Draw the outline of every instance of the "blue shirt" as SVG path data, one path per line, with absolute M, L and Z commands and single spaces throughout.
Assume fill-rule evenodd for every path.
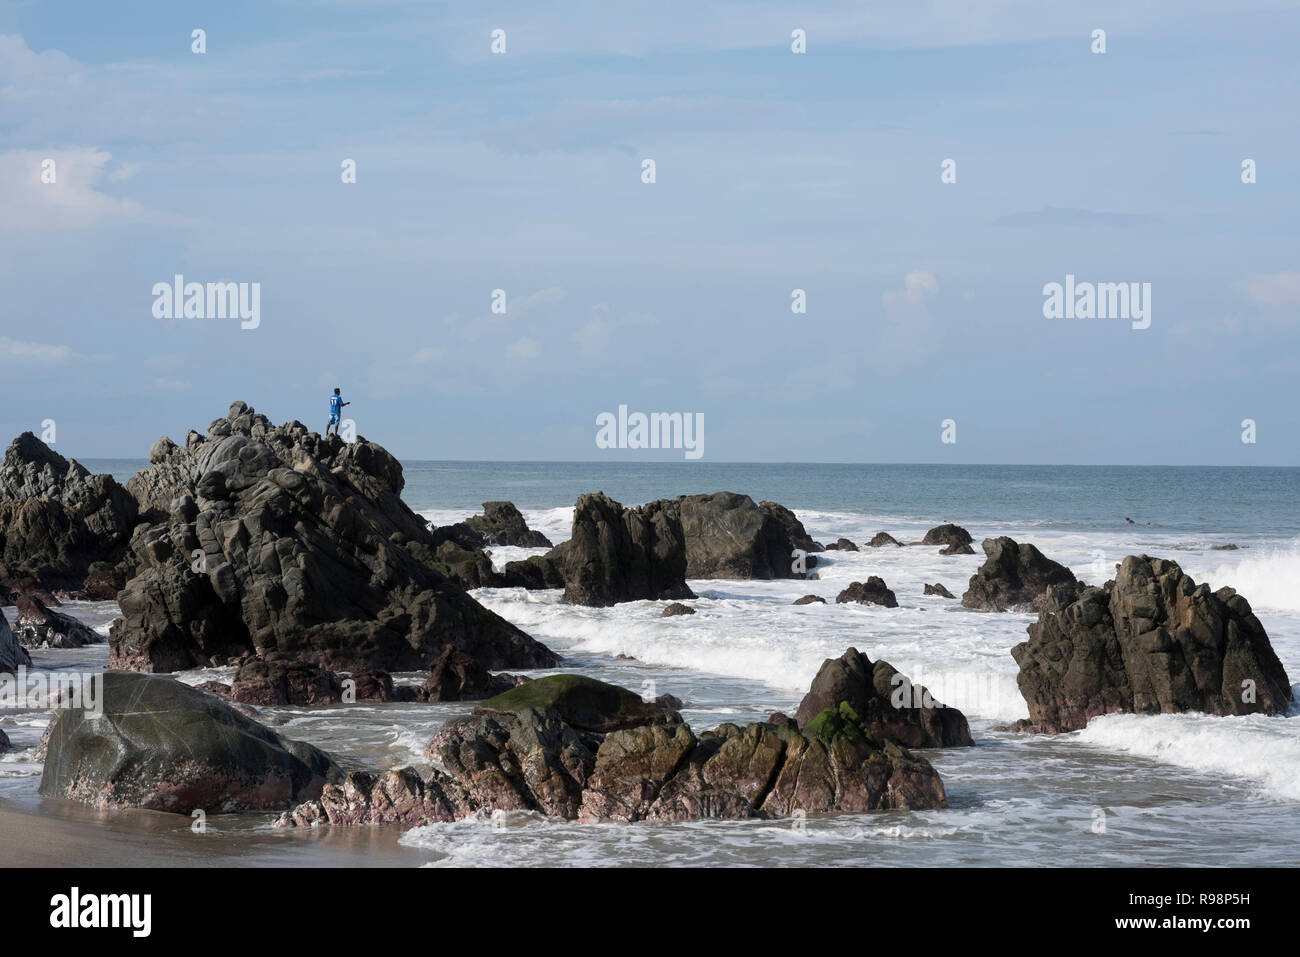
M 341 395 L 330 395 L 330 415 L 336 415 L 341 413 L 342 403 Z

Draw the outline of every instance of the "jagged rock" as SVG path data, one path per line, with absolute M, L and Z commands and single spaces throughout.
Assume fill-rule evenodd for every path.
M 943 597 L 952 599 L 956 597 L 941 583 L 925 584 L 923 593 L 926 595 L 937 595 Z
M 825 598 L 815 595 L 809 594 L 795 600 L 793 604 L 798 605 L 802 605 L 814 603 L 824 603 L 826 602 Z
M 566 542 L 542 556 L 531 556 L 525 560 L 506 563 L 501 585 L 508 587 L 523 587 L 531 590 L 564 588 L 564 557 Z
M 913 748 L 951 747 L 973 745 L 967 720 L 960 711 L 937 702 L 924 686 L 914 684 L 885 661 L 871 662 L 865 655 L 852 648 L 838 659 L 825 659 L 796 714 L 797 723 L 803 728 L 818 715 L 845 702 L 851 707 L 874 738 Z
M 898 541 L 890 534 L 882 531 L 877 533 L 867 544 L 870 547 L 882 547 L 888 545 L 902 547 L 902 543 Z
M 491 667 L 549 667 L 558 660 L 549 650 L 466 595 L 461 587 L 437 571 L 436 541 L 425 522 L 401 501 L 402 467 L 386 450 L 360 437 L 351 445 L 334 436 L 323 438 L 296 421 L 277 427 L 243 403 L 233 404 L 228 417 L 214 421 L 205 437 L 191 436 L 184 449 L 172 444 L 160 450 L 163 459 L 132 479 L 134 489 L 169 501 L 169 518 L 135 536 L 131 545 L 140 568 L 118 597 L 124 615 L 110 630 L 110 668 L 162 671 L 235 663 L 247 655 L 274 653 L 279 659 L 335 671 L 413 670 L 430 666 L 448 642 Z
M 326 782 L 343 779 L 339 768 L 326 754 L 306 744 L 285 739 L 234 710 L 222 700 L 170 678 L 108 671 L 103 678 L 99 717 L 80 709 L 58 710 L 51 728 L 40 791 L 43 796 L 67 798 L 100 807 L 137 807 L 185 814 L 200 808 L 209 813 L 281 810 L 318 796 Z
M 13 748 L 10 740 L 2 729 L 0 729 L 0 756 Z
M 529 529 L 522 515 L 512 502 L 491 501 L 483 503 L 484 514 L 467 519 L 465 524 L 483 535 L 487 544 L 496 545 L 551 548 L 552 544 L 541 532 Z
M 19 642 L 11 629 L 7 619 L 4 615 L 0 613 L 0 674 L 12 674 L 20 667 L 30 667 L 32 663 L 28 652 Z
M 89 644 L 103 642 L 103 638 L 73 617 L 52 611 L 37 597 L 30 595 L 19 596 L 16 603 L 18 615 L 14 624 L 15 634 L 20 644 L 30 648 L 77 648 Z
M 666 606 L 661 613 L 660 617 L 670 617 L 684 615 L 692 615 L 696 613 L 696 609 L 677 602 L 673 602 Z
M 954 547 L 969 546 L 973 540 L 968 531 L 961 527 L 950 523 L 946 523 L 930 529 L 919 544 L 926 545 L 944 545 L 950 548 Z M 963 552 L 945 552 L 949 554 L 958 554 Z M 973 550 L 969 553 L 973 554 Z
M 462 550 L 472 552 L 481 550 L 488 545 L 487 536 L 464 522 L 430 528 L 430 534 L 433 540 L 433 544 L 436 549 L 447 542 L 453 543 Z
M 898 603 L 894 592 L 888 588 L 883 580 L 878 576 L 870 576 L 865 583 L 855 581 L 837 595 L 836 603 L 845 603 L 854 602 L 862 604 L 872 603 L 882 605 L 886 607 L 898 607 Z
M 108 586 L 120 584 L 129 568 L 128 546 L 138 519 L 138 509 L 132 496 L 109 475 L 93 475 L 76 461 L 66 459 L 26 431 L 8 447 L 0 467 L 0 572 L 11 588 L 31 592 L 37 589 L 81 591 L 93 566 L 98 563 L 93 583 L 98 598 Z
M 581 495 L 575 506 L 571 538 L 563 549 L 565 602 L 591 606 L 608 606 L 619 602 L 643 599 L 660 600 L 696 597 L 685 583 L 687 563 L 682 523 L 676 503 L 659 501 L 628 509 L 599 492 Z
M 489 698 L 500 694 L 522 683 L 525 679 L 510 675 L 493 675 L 474 658 L 448 645 L 431 667 L 429 677 L 422 686 L 419 700 L 434 701 L 459 701 Z
M 1013 539 L 1004 536 L 994 539 L 985 539 L 982 544 L 987 559 L 971 578 L 967 590 L 962 597 L 962 606 L 987 611 L 1038 611 L 1042 609 L 1049 586 L 1073 587 L 1077 590 L 1083 587 L 1068 568 L 1047 558 L 1032 544 L 1018 544 Z
M 840 537 L 834 544 L 826 546 L 827 550 L 840 550 L 856 552 L 859 551 L 858 546 L 849 539 Z
M 751 579 L 802 578 L 802 574 L 794 570 L 792 553 L 797 549 L 809 551 L 807 547 L 796 544 L 796 538 L 806 544 L 811 542 L 796 519 L 797 529 L 790 525 L 793 514 L 774 503 L 758 507 L 749 496 L 728 492 L 682 496 L 676 499 L 686 546 L 686 577 L 701 579 Z M 816 567 L 816 556 L 809 555 L 803 560 L 806 568 Z
M 790 543 L 792 549 L 799 549 L 813 553 L 824 551 L 824 546 L 811 538 L 802 523 L 792 510 L 778 503 L 767 501 L 761 501 L 758 508 L 774 519 L 781 527 Z
M 1283 714 L 1291 701 L 1291 684 L 1264 631 L 1245 598 L 1226 586 L 1213 593 L 1207 584 L 1198 585 L 1173 562 L 1144 555 L 1125 557 L 1114 581 L 1103 588 L 1085 587 L 1073 602 L 1068 589 L 1052 588 L 1048 606 L 1028 628 L 1030 638 L 1011 650 L 1020 670 L 1017 681 L 1031 713 L 1026 727 L 1049 733 L 1082 729 L 1093 716 L 1117 712 L 1148 714 L 1197 711 L 1216 715 Z
M 787 720 L 739 727 L 728 723 L 697 737 L 675 712 L 663 708 L 629 715 L 627 705 L 641 700 L 629 691 L 575 676 L 551 676 L 484 703 L 472 716 L 451 721 L 430 743 L 424 754 L 439 767 L 423 780 L 409 771 L 364 776 L 325 788 L 321 798 L 293 809 L 276 822 L 283 826 L 305 826 L 324 821 L 337 824 L 398 823 L 406 826 L 456 819 L 468 813 L 527 810 L 578 821 L 731 819 L 791 816 L 796 812 L 861 811 L 890 808 L 945 808 L 944 785 L 930 764 L 890 742 L 876 742 L 846 703 L 817 717 L 802 733 Z M 384 781 L 384 791 L 374 797 L 378 782 Z

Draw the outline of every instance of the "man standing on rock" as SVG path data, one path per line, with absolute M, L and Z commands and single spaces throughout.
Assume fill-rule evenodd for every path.
M 340 389 L 336 387 L 333 394 L 329 397 L 330 407 L 330 414 L 325 435 L 328 436 L 331 425 L 337 438 L 338 432 L 341 421 L 342 408 L 351 402 L 344 402 L 341 398 Z

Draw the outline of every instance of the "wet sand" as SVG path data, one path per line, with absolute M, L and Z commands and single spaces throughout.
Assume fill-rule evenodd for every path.
M 0 867 L 197 867 L 246 865 L 255 862 L 258 867 L 414 867 L 431 860 L 430 852 L 399 846 L 400 829 L 383 827 L 357 828 L 275 829 L 264 826 L 274 817 L 267 815 L 227 815 L 208 818 L 206 835 L 190 831 L 192 820 L 176 815 L 141 810 L 101 811 L 67 802 L 42 799 L 38 808 L 0 800 Z

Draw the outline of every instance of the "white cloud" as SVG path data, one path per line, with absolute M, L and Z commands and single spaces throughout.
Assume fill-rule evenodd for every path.
M 904 277 L 904 291 L 888 290 L 882 296 L 882 303 L 887 314 L 896 316 L 912 312 L 924 306 L 925 302 L 938 292 L 938 280 L 932 273 L 922 270 L 913 270 Z
M 539 344 L 530 338 L 525 337 L 517 340 L 507 346 L 506 351 L 507 358 L 520 361 L 533 359 L 540 355 L 541 350 Z
M 1265 306 L 1300 303 L 1300 272 L 1282 272 L 1274 274 L 1254 276 L 1244 281 L 1243 285 L 1247 298 L 1256 305 Z
M 602 301 L 591 308 L 592 317 L 571 337 L 585 355 L 598 356 L 604 354 L 619 329 L 653 325 L 655 321 L 653 316 L 642 313 L 630 313 L 619 319 L 609 318 L 610 306 Z
M 102 190 L 106 182 L 135 175 L 132 166 L 114 164 L 110 153 L 90 147 L 41 151 L 11 151 L 0 153 L 0 207 L 5 213 L 0 219 L 0 231 L 26 232 L 80 229 L 108 222 L 136 221 L 180 223 L 178 219 L 148 210 L 133 200 L 112 196 Z M 52 173 L 53 182 L 46 182 L 43 175 L 48 168 Z
M 61 345 L 51 345 L 14 340 L 7 337 L 0 337 L 0 359 L 29 360 L 45 362 L 56 362 L 72 357 L 72 352 L 69 347 Z

